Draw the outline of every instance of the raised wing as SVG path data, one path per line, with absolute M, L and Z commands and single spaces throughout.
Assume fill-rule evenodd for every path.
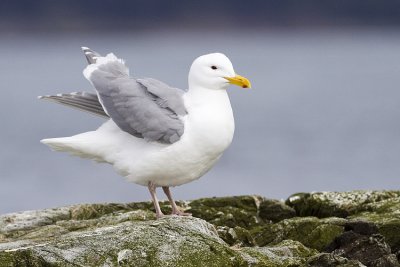
M 39 99 L 44 99 L 71 107 L 97 115 L 102 117 L 109 118 L 109 117 L 105 112 L 101 104 L 98 99 L 98 97 L 95 93 L 81 92 L 72 92 L 74 93 L 61 94 L 53 95 L 39 96 Z
M 180 117 L 186 115 L 186 111 L 182 97 L 185 91 L 175 88 L 173 88 L 160 81 L 151 78 L 141 79 L 134 79 L 129 76 L 129 71 L 123 61 L 110 54 L 105 57 L 100 57 L 94 52 L 95 56 L 93 62 L 84 71 L 85 77 L 92 83 L 96 90 L 100 101 L 105 111 L 111 118 L 122 130 L 131 134 L 137 137 L 143 138 L 149 141 L 157 141 L 163 143 L 173 143 L 179 140 L 184 131 L 184 124 Z M 85 55 L 88 56 L 90 50 L 86 49 Z

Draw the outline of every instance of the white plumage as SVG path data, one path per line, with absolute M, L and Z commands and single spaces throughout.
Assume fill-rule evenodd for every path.
M 152 195 L 158 217 L 162 216 L 155 194 L 155 187 L 162 187 L 170 200 L 173 207 L 173 213 L 185 215 L 176 208 L 169 191 L 169 186 L 175 186 L 184 184 L 199 178 L 212 168 L 225 150 L 231 143 L 234 132 L 234 119 L 228 95 L 226 89 L 230 83 L 250 88 L 249 80 L 235 74 L 231 63 L 227 57 L 218 53 L 201 56 L 193 62 L 189 74 L 189 90 L 182 95 L 183 104 L 188 114 L 176 118 L 183 122 L 184 130 L 178 141 L 171 143 L 147 140 L 133 135 L 121 129 L 113 120 L 112 114 L 107 113 L 111 118 L 96 130 L 76 135 L 71 137 L 44 139 L 40 141 L 49 146 L 54 150 L 67 152 L 77 156 L 111 164 L 118 173 L 130 181 L 144 186 L 148 186 Z M 84 71 L 85 76 L 96 88 L 96 84 L 92 79 L 92 73 L 111 61 L 119 60 L 113 54 L 106 57 L 96 58 L 97 62 L 88 66 Z M 99 100 L 105 110 L 107 110 L 100 95 Z

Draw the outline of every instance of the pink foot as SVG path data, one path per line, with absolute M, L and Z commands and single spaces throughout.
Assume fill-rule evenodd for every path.
M 156 213 L 156 218 L 157 220 L 162 218 L 166 216 L 162 213 Z
M 186 213 L 182 211 L 178 210 L 173 210 L 171 214 L 173 215 L 182 216 L 192 216 L 192 214 L 190 213 Z

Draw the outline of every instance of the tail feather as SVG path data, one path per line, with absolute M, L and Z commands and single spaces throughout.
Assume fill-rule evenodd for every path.
M 54 138 L 42 139 L 40 142 L 50 147 L 53 151 L 66 152 L 72 155 L 87 159 L 91 159 L 97 162 L 106 162 L 101 156 L 96 153 L 91 152 L 89 148 L 84 140 L 80 140 L 79 135 L 75 136 L 69 137 Z M 85 134 L 80 134 L 83 135 Z
M 84 53 L 86 58 L 89 65 L 91 64 L 95 64 L 97 62 L 97 58 L 100 57 L 101 57 L 101 55 L 95 51 L 90 49 L 91 48 L 85 47 L 81 47 L 81 48 Z

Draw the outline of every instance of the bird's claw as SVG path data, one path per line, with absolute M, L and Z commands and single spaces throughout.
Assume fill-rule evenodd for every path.
M 175 210 L 173 211 L 172 211 L 171 215 L 184 216 L 192 216 L 192 215 L 191 213 L 187 213 L 179 210 Z
M 156 213 L 156 218 L 157 220 L 162 218 L 166 216 L 162 213 Z
M 192 216 L 192 214 L 191 213 L 187 213 L 179 210 L 176 210 L 172 212 L 171 215 L 182 216 Z M 157 214 L 156 212 L 156 219 L 158 220 L 165 217 L 167 215 L 162 214 L 164 213 Z

